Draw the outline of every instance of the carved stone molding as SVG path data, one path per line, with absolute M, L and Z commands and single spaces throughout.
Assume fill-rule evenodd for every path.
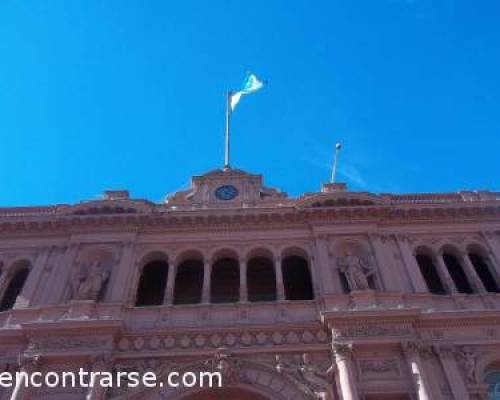
M 382 337 L 386 336 L 393 337 L 399 337 L 408 336 L 412 334 L 412 330 L 408 327 L 400 326 L 389 326 L 367 325 L 361 325 L 357 326 L 353 326 L 340 328 L 334 328 L 333 334 L 336 339 L 341 338 L 352 338 L 375 337 Z
M 109 352 L 105 352 L 107 353 L 103 353 L 93 354 L 90 358 L 91 371 L 106 371 L 111 370 L 115 362 L 115 357 Z
M 400 371 L 399 361 L 396 359 L 366 359 L 364 360 L 359 360 L 358 363 L 361 375 L 372 375 L 376 376 L 381 375 L 395 375 L 399 376 L 401 372 Z
M 27 348 L 26 353 L 43 352 L 53 351 L 53 352 L 81 350 L 83 351 L 90 350 L 102 349 L 104 350 L 111 349 L 113 345 L 113 340 L 109 337 L 90 337 L 68 336 L 62 337 L 40 337 L 32 338 Z
M 301 330 L 277 330 L 271 331 L 267 330 L 225 331 L 206 333 L 208 332 L 180 332 L 175 334 L 165 335 L 139 336 L 125 336 L 120 339 L 117 344 L 119 352 L 135 352 L 159 350 L 185 350 L 217 348 L 223 346 L 229 348 L 237 348 L 268 346 L 281 346 L 303 344 L 321 344 L 326 345 L 329 340 L 329 334 L 324 330 L 305 329 Z

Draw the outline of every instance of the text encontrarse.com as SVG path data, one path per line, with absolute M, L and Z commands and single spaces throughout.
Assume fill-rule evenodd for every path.
M 200 371 L 202 372 L 177 372 L 173 371 L 159 378 L 155 372 L 146 372 L 142 373 L 133 371 L 104 372 L 86 371 L 81 367 L 77 372 L 72 371 L 46 372 L 35 371 L 30 373 L 22 371 L 13 373 L 8 371 L 0 373 L 0 387 L 7 388 L 19 386 L 39 388 L 44 387 L 54 388 L 59 387 L 67 388 L 80 387 L 86 388 L 90 387 L 99 386 L 106 388 L 135 388 L 140 386 L 149 388 L 160 387 L 170 387 L 174 388 L 181 387 L 191 388 L 195 387 L 206 388 L 218 388 L 222 387 L 222 374 L 218 372 Z

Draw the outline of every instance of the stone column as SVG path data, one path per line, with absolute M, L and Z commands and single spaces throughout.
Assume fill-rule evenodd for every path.
M 332 346 L 336 364 L 339 378 L 339 385 L 343 400 L 359 400 L 354 372 L 354 368 L 352 358 L 352 344 L 334 343 Z
M 408 237 L 403 235 L 396 235 L 396 241 L 398 246 L 405 266 L 411 281 L 413 287 L 416 293 L 424 293 L 429 292 L 426 284 L 414 255 L 410 248 L 408 241 Z
M 4 262 L 3 267 L 2 271 L 1 269 L 0 280 L 0 300 L 3 296 L 3 291 L 4 293 L 7 277 L 6 265 Z
M 486 290 L 478 274 L 466 251 L 461 254 L 462 261 L 462 265 L 472 287 L 474 291 L 481 293 L 486 293 Z
M 277 299 L 279 301 L 284 301 L 285 299 L 285 293 L 283 279 L 282 265 L 282 261 L 281 257 L 277 257 L 274 262 L 275 270 L 276 281 Z
M 500 286 L 500 245 L 498 237 L 494 232 L 481 232 L 486 241 L 490 251 L 488 257 L 498 286 Z
M 169 266 L 169 268 L 167 278 L 167 282 L 165 291 L 164 304 L 173 304 L 175 283 L 176 276 L 178 265 L 173 264 Z
M 457 364 L 455 357 L 455 349 L 451 346 L 442 345 L 440 346 L 434 346 L 434 351 L 438 356 L 441 363 L 454 399 L 469 400 L 469 394 L 466 388 L 465 383 L 459 370 Z
M 203 278 L 202 299 L 202 303 L 207 304 L 209 304 L 211 299 L 210 300 L 211 282 L 211 264 L 209 260 L 204 260 L 204 273 Z
M 440 252 L 435 259 L 436 266 L 438 271 L 437 271 L 443 282 L 446 288 L 450 294 L 457 294 L 457 289 L 453 280 L 451 277 L 447 267 L 444 261 L 442 252 Z
M 240 270 L 239 269 L 240 277 L 239 298 L 240 303 L 244 303 L 248 302 L 248 295 L 247 274 L 247 260 L 243 258 L 239 260 L 239 264 Z
M 26 380 L 32 373 L 36 371 L 36 368 L 40 365 L 41 359 L 41 355 L 35 355 L 30 357 L 20 356 L 19 361 L 19 366 L 20 378 L 15 384 L 10 400 L 29 400 L 31 397 L 31 388 Z
M 130 241 L 123 243 L 120 259 L 118 263 L 114 267 L 113 273 L 116 277 L 112 283 L 109 299 L 112 302 L 126 302 L 128 285 L 131 280 L 133 265 L 133 258 L 135 247 L 134 242 Z
M 405 342 L 401 344 L 408 363 L 409 369 L 416 385 L 415 389 L 419 400 L 434 400 L 429 379 L 427 375 L 420 355 L 420 349 L 418 344 L 414 342 Z
M 496 262 L 496 270 L 499 275 L 500 275 L 500 246 L 499 237 L 494 233 L 496 232 L 484 231 L 486 232 L 481 232 L 491 251 L 493 256 L 492 258 L 494 258 Z
M 41 283 L 41 278 L 51 251 L 51 247 L 46 247 L 40 249 L 37 255 L 34 263 L 31 268 L 25 284 L 17 298 L 14 308 L 26 308 L 33 305 L 33 298 L 36 290 Z
M 113 362 L 112 358 L 108 354 L 104 355 L 99 355 L 95 357 L 91 360 L 91 372 L 110 372 L 112 368 Z M 106 398 L 106 394 L 107 388 L 103 387 L 99 384 L 99 377 L 95 381 L 90 381 L 90 385 L 88 392 L 86 396 L 86 400 L 103 400 Z

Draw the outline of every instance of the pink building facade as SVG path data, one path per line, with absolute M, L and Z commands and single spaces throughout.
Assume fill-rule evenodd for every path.
M 279 190 L 263 186 L 262 176 L 228 168 L 193 177 L 191 189 L 173 194 L 162 205 L 129 197 L 127 191 L 108 191 L 103 199 L 64 206 L 0 208 L 0 371 L 75 371 L 82 367 L 90 371 L 153 371 L 163 378 L 170 371 L 220 371 L 223 377 L 223 389 L 177 388 L 27 388 L 20 382 L 16 387 L 0 389 L 0 399 L 142 399 L 201 400 L 205 399 L 444 400 L 499 399 L 500 390 L 500 192 L 474 192 L 396 195 L 349 191 L 341 184 L 324 185 L 322 191 L 291 198 Z

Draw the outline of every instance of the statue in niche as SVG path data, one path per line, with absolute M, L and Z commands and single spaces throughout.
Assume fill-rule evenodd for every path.
M 351 290 L 365 290 L 370 289 L 369 278 L 375 274 L 375 270 L 370 260 L 369 256 L 360 256 L 354 255 L 349 252 L 345 256 L 337 257 L 337 265 L 339 269 L 344 275 Z
M 463 365 L 466 377 L 467 383 L 477 383 L 476 376 L 476 355 L 473 350 L 465 346 L 459 354 L 464 359 Z
M 327 369 L 323 370 L 312 363 L 307 353 L 303 353 L 299 361 L 292 364 L 283 362 L 278 354 L 276 356 L 276 369 L 278 373 L 285 373 L 299 386 L 304 393 L 310 397 L 320 400 L 327 400 L 331 398 L 331 391 L 335 370 L 335 363 L 332 363 Z
M 93 261 L 93 262 L 86 264 L 77 263 L 75 267 L 71 281 L 72 297 L 73 300 L 92 300 L 97 301 L 105 286 L 109 278 L 110 272 L 110 265 L 105 265 L 99 261 Z

